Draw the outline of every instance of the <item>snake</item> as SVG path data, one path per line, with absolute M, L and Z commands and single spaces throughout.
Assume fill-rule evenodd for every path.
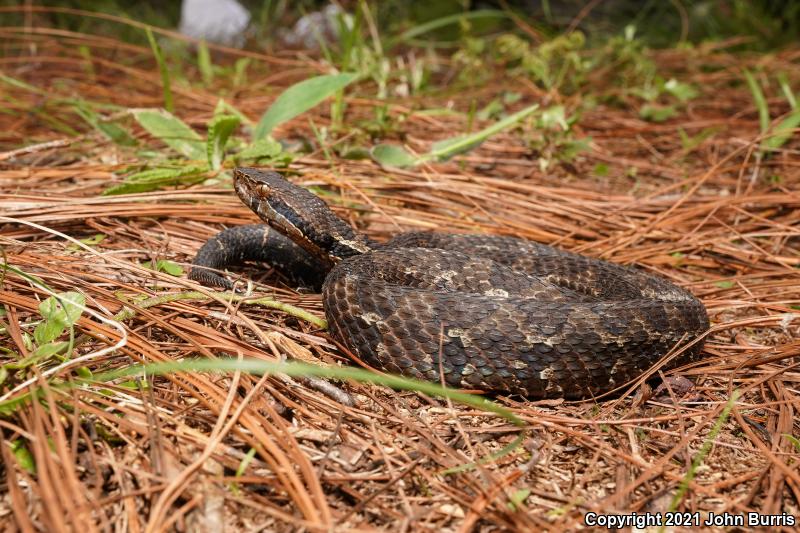
M 280 173 L 253 168 L 235 168 L 232 175 L 237 196 L 265 223 L 230 227 L 208 240 L 196 255 L 189 277 L 205 285 L 231 289 L 234 285 L 220 273 L 224 267 L 248 261 L 267 262 L 303 285 L 320 289 L 330 335 L 362 362 L 380 371 L 435 382 L 453 388 L 520 395 L 530 399 L 580 399 L 598 397 L 641 376 L 678 346 L 680 355 L 669 360 L 667 367 L 699 358 L 709 321 L 705 306 L 692 293 L 663 278 L 629 267 L 511 236 L 407 231 L 382 244 L 351 228 L 318 195 L 285 179 Z

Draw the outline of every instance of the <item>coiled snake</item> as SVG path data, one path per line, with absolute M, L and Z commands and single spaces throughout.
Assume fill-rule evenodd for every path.
M 280 174 L 245 167 L 234 171 L 235 188 L 241 200 L 270 225 L 240 226 L 226 230 L 209 240 L 198 253 L 190 277 L 205 284 L 231 288 L 231 282 L 205 267 L 217 269 L 246 260 L 268 261 L 308 284 L 322 283 L 323 303 L 331 334 L 365 362 L 381 370 L 438 382 L 442 378 L 451 387 L 518 393 L 531 398 L 563 397 L 573 399 L 598 395 L 641 375 L 678 343 L 694 340 L 710 325 L 703 304 L 690 293 L 665 280 L 626 267 L 570 253 L 548 246 L 510 237 L 428 233 L 404 233 L 381 245 L 358 233 L 336 216 L 320 198 L 284 179 Z M 682 361 L 697 356 L 703 345 L 699 341 L 683 353 Z

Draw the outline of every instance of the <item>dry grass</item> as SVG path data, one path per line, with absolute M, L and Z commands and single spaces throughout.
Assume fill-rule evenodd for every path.
M 357 383 L 341 384 L 356 401 L 348 407 L 289 377 L 188 373 L 146 378 L 133 385 L 57 389 L 40 380 L 41 401 L 25 403 L 0 420 L 4 469 L 0 497 L 0 519 L 14 530 L 217 531 L 301 530 L 480 531 L 578 529 L 586 512 L 664 512 L 735 388 L 742 394 L 679 504 L 680 510 L 800 515 L 800 452 L 793 443 L 800 377 L 800 154 L 797 139 L 764 161 L 756 157 L 760 130 L 755 107 L 738 69 L 759 62 L 768 71 L 797 69 L 797 52 L 751 59 L 714 52 L 696 60 L 675 51 L 656 56 L 660 68 L 698 84 L 703 92 L 678 119 L 656 125 L 642 121 L 631 108 L 597 107 L 579 120 L 578 133 L 592 136 L 592 151 L 544 173 L 518 133 L 504 133 L 457 161 L 390 173 L 371 162 L 325 158 L 320 150 L 293 163 L 297 182 L 329 188 L 339 213 L 378 240 L 407 229 L 431 229 L 515 235 L 644 268 L 692 289 L 706 303 L 713 323 L 703 361 L 667 373 L 694 381 L 687 391 L 679 378 L 666 391 L 650 391 L 646 384 L 610 401 L 570 403 L 497 397 L 527 423 L 527 439 L 514 453 L 471 471 L 446 476 L 442 471 L 482 457 L 513 441 L 519 430 L 502 419 L 438 399 Z M 228 189 L 202 187 L 114 197 L 98 195 L 135 156 L 90 132 L 74 138 L 55 131 L 53 120 L 84 131 L 68 109 L 51 101 L 73 95 L 128 107 L 161 105 L 158 76 L 145 50 L 90 36 L 41 31 L 23 35 L 4 29 L 10 44 L 0 62 L 1 71 L 47 91 L 43 96 L 5 85 L 6 109 L 0 120 L 0 212 L 5 217 L 0 240 L 8 263 L 60 291 L 79 290 L 97 316 L 82 315 L 76 333 L 87 335 L 75 352 L 92 372 L 190 357 L 306 358 L 328 366 L 347 362 L 324 332 L 279 311 L 212 301 L 181 301 L 141 309 L 139 298 L 194 288 L 187 280 L 141 268 L 144 260 L 167 259 L 187 264 L 203 241 L 221 228 L 255 219 Z M 28 354 L 22 337 L 36 326 L 39 302 L 49 295 L 8 271 L 0 289 L 3 363 Z M 226 97 L 255 119 L 276 93 L 272 92 L 314 71 L 289 60 L 256 66 L 249 86 Z M 410 114 L 400 126 L 409 146 L 419 150 L 466 127 L 463 120 Z M 214 112 L 216 91 L 180 85 L 175 89 L 178 115 L 201 127 Z M 322 316 L 319 297 L 291 291 L 274 273 L 250 269 L 259 291 Z M 527 104 L 545 98 L 529 82 L 499 74 L 495 83 L 475 94 L 492 95 L 495 86 L 520 92 Z M 137 314 L 122 324 L 126 337 L 119 349 L 100 353 L 122 337 L 107 321 L 125 304 Z M 107 236 L 92 252 L 75 248 L 51 229 L 81 239 L 101 232 Z M 351 97 L 346 123 L 372 115 L 372 99 Z M 716 134 L 689 151 L 681 146 L 678 127 L 693 135 L 713 126 Z M 52 361 L 9 373 L 3 386 L 9 388 L 57 363 Z M 11 452 L 13 442 L 22 442 L 35 460 L 36 474 L 24 470 Z M 389 111 L 396 118 L 408 108 L 443 106 L 443 100 L 401 101 Z M 310 134 L 307 115 L 281 127 L 279 135 Z M 88 44 L 97 55 L 91 77 L 75 43 Z M 469 110 L 469 91 L 448 96 L 456 109 Z M 312 115 L 316 126 L 328 124 L 326 105 Z M 702 74 L 692 62 L 720 66 L 713 74 Z M 789 110 L 781 98 L 771 98 L 772 112 Z M 236 473 L 252 448 L 257 453 L 237 477 Z M 609 167 L 606 177 L 592 172 L 599 162 Z M 11 151 L 44 142 L 31 150 Z

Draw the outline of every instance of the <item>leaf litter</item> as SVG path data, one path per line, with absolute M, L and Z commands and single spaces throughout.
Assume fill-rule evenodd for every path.
M 74 108 L 57 102 L 75 96 L 121 109 L 158 108 L 161 98 L 156 64 L 119 64 L 97 52 L 93 78 L 86 77 L 84 60 L 58 35 L 14 34 L 16 42 L 38 41 L 37 69 L 24 68 L 34 58 L 5 57 L 4 74 L 46 92 L 46 97 L 20 83 L 3 87 L 11 106 L 0 117 L 0 241 L 7 266 L 0 291 L 4 391 L 31 377 L 39 401 L 5 405 L 1 421 L 6 484 L 0 491 L 0 514 L 23 528 L 161 529 L 191 523 L 222 523 L 234 530 L 483 530 L 571 530 L 581 526 L 585 512 L 703 511 L 800 515 L 796 411 L 800 377 L 800 162 L 797 136 L 786 137 L 786 119 L 773 128 L 782 142 L 767 143 L 762 118 L 740 70 L 750 60 L 712 50 L 702 60 L 719 68 L 689 72 L 700 93 L 663 122 L 644 120 L 634 107 L 601 105 L 583 110 L 571 133 L 591 141 L 573 159 L 541 161 L 548 148 L 525 128 L 507 129 L 445 162 L 429 159 L 409 168 L 385 170 L 371 160 L 338 158 L 335 138 L 312 132 L 335 127 L 326 104 L 270 128 L 276 138 L 311 138 L 312 151 L 295 156 L 288 167 L 294 181 L 321 192 L 339 214 L 375 239 L 385 239 L 400 231 L 430 229 L 512 235 L 643 268 L 691 289 L 706 303 L 713 324 L 702 360 L 664 373 L 668 379 L 655 395 L 644 384 L 605 402 L 526 401 L 501 395 L 494 399 L 526 424 L 523 444 L 495 461 L 459 470 L 515 441 L 520 428 L 486 411 L 422 394 L 351 381 L 338 383 L 356 404 L 341 403 L 290 377 L 184 371 L 87 386 L 59 387 L 81 375 L 71 366 L 44 380 L 36 374 L 77 357 L 90 376 L 142 364 L 225 357 L 278 361 L 299 353 L 322 366 L 351 365 L 324 331 L 279 310 L 209 299 L 142 305 L 151 297 L 194 289 L 182 273 L 203 241 L 222 228 L 256 220 L 222 180 L 199 181 L 143 192 L 102 196 L 126 170 L 142 164 L 135 152 L 75 116 Z M 412 110 L 438 107 L 429 97 L 379 103 L 353 84 L 346 92 L 345 127 L 374 117 L 374 106 L 382 104 L 403 135 L 386 140 L 421 155 L 467 127 L 466 114 L 416 113 Z M 260 90 L 259 76 L 279 91 L 320 72 L 313 63 L 255 54 L 247 84 L 225 99 L 254 122 L 279 93 Z M 52 295 L 83 294 L 88 312 L 62 323 L 75 340 L 31 367 L 12 366 L 35 351 L 42 306 Z M 248 267 L 238 273 L 256 283 L 256 293 L 323 317 L 319 296 L 297 291 L 272 269 Z M 173 88 L 176 115 L 201 132 L 219 103 L 213 88 L 176 83 Z M 497 71 L 485 94 L 512 91 L 521 95 L 514 110 L 541 102 L 542 92 L 522 78 Z M 660 70 L 687 78 L 684 51 L 654 52 Z M 772 55 L 769 72 L 790 72 L 799 59 L 795 51 Z M 123 346 L 106 351 L 123 337 L 106 321 L 127 308 Z M 476 93 L 449 94 L 450 109 L 468 110 Z M 159 149 L 146 131 L 123 121 L 139 145 Z M 189 134 L 188 155 L 204 160 L 201 138 Z M 131 46 L 87 35 L 79 35 L 91 47 Z M 560 101 L 567 111 L 579 108 L 580 95 Z M 41 227 L 77 238 L 72 243 Z M 734 390 L 739 398 L 722 417 Z M 219 144 L 213 164 L 221 164 Z

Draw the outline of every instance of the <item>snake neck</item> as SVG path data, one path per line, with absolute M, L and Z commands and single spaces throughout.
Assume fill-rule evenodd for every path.
M 236 168 L 234 172 L 234 186 L 241 200 L 263 220 L 317 258 L 324 264 L 331 267 L 343 259 L 368 252 L 376 246 L 374 242 L 355 231 L 352 227 L 339 217 L 319 198 L 307 190 L 288 181 L 278 173 L 249 168 Z

